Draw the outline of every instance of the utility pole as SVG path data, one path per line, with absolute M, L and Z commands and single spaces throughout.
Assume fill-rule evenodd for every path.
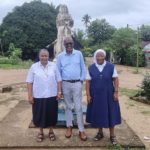
M 137 29 L 137 49 L 136 62 L 136 71 L 138 74 L 139 70 L 139 26 Z
M 4 56 L 4 54 L 2 44 L 2 39 L 0 37 L 0 47 L 2 56 Z
M 129 24 L 127 24 L 127 30 L 129 28 Z

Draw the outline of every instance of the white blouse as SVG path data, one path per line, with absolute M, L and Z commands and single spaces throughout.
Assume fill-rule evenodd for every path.
M 106 64 L 106 61 L 103 61 L 105 62 L 101 65 L 96 64 L 96 66 L 100 72 L 102 72 Z M 118 74 L 116 68 L 114 66 L 114 69 L 112 77 L 114 78 L 118 77 Z M 86 80 L 91 80 L 91 77 L 87 68 Z
M 28 83 L 33 83 L 33 97 L 36 98 L 44 98 L 53 97 L 57 95 L 57 82 L 61 81 L 61 77 L 57 67 L 53 62 L 48 62 L 47 66 L 45 67 L 40 63 L 42 62 L 36 62 L 38 63 L 34 63 L 29 70 L 26 81 Z

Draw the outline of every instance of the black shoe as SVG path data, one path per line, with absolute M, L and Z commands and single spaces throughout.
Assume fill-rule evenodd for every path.
M 96 136 L 94 137 L 94 141 L 98 141 L 102 139 L 104 137 L 103 133 L 99 132 L 98 132 Z
M 113 145 L 117 145 L 117 141 L 116 136 L 110 136 L 110 140 Z

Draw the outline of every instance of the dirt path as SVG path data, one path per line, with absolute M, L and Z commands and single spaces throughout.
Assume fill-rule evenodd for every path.
M 0 69 L 0 86 L 11 84 L 23 82 L 25 82 L 27 73 L 27 70 L 25 69 L 21 69 L 15 70 L 17 69 L 12 69 L 6 70 Z
M 138 89 L 138 87 L 141 83 L 143 79 L 143 75 L 148 71 L 149 71 L 149 70 L 141 68 L 139 69 L 139 73 L 137 74 L 135 73 L 136 69 L 132 67 L 123 66 L 119 65 L 116 65 L 117 70 L 119 75 L 119 79 L 120 87 L 126 88 L 129 89 Z
M 148 150 L 150 150 L 150 140 L 144 140 L 145 135 L 146 136 L 150 137 L 150 105 L 148 105 L 138 102 L 131 100 L 126 96 L 121 96 L 120 99 L 120 103 L 122 116 L 123 118 L 134 131 L 140 138 L 146 146 Z
M 144 140 L 144 137 L 149 137 L 150 139 L 150 105 L 148 105 L 138 102 L 131 100 L 126 96 L 120 96 L 120 103 L 122 116 L 123 118 L 140 138 L 146 146 L 147 150 L 150 150 L 150 140 Z M 118 65 L 116 67 L 118 71 L 119 75 L 119 77 L 120 87 L 130 89 L 139 89 L 139 85 L 140 86 L 146 72 L 150 72 L 150 70 L 145 68 L 140 68 L 138 74 L 134 73 L 136 72 L 136 68 Z
M 147 71 L 150 71 L 146 69 L 140 69 L 140 74 L 134 74 L 135 69 L 131 67 L 122 66 L 120 65 L 116 65 L 119 75 L 120 83 L 120 87 L 122 87 L 132 89 L 137 89 L 137 86 L 140 85 L 141 82 L 143 78 L 143 74 Z M 27 73 L 29 71 L 26 69 L 12 69 L 6 70 L 0 69 L 0 86 L 16 83 L 25 82 Z

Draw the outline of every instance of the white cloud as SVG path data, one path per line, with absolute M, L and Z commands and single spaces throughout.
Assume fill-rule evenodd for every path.
M 150 24 L 150 18 L 149 20 L 150 12 L 149 10 L 150 2 L 149 0 L 107 0 L 103 1 L 97 0 L 83 0 L 79 1 L 75 0 L 43 0 L 43 2 L 46 2 L 50 4 L 51 2 L 56 6 L 60 4 L 67 4 L 70 13 L 75 23 L 74 27 L 77 28 L 83 28 L 84 26 L 82 20 L 81 22 L 82 18 L 85 14 L 89 14 L 93 19 L 97 18 L 102 19 L 100 18 L 105 18 L 111 24 L 117 27 L 123 27 L 127 25 L 125 24 L 129 24 L 135 26 L 139 24 L 143 24 L 148 23 Z M 0 23 L 2 20 L 2 18 L 6 16 L 8 12 L 12 11 L 15 6 L 19 6 L 23 4 L 25 2 L 29 2 L 32 0 L 0 0 Z

